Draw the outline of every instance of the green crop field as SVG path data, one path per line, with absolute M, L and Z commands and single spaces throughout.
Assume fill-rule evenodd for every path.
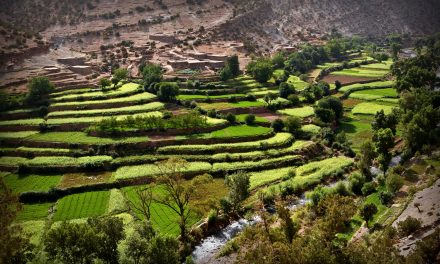
M 301 80 L 299 77 L 292 75 L 288 78 L 287 83 L 294 85 L 295 90 L 299 91 L 303 90 L 307 87 L 311 85 L 310 84 L 306 82 Z
M 56 210 L 53 219 L 55 221 L 60 221 L 74 219 L 85 218 L 89 217 L 98 216 L 105 214 L 108 205 L 110 193 L 109 191 L 99 191 L 97 192 L 89 192 L 77 194 L 73 194 L 62 198 L 57 202 L 56 206 Z
M 21 131 L 19 132 L 0 132 L 0 138 L 25 138 L 32 135 L 39 133 L 38 131 Z
M 393 108 L 395 108 L 394 106 L 386 105 L 370 102 L 364 102 L 366 103 L 361 103 L 357 105 L 352 109 L 352 113 L 356 115 L 360 114 L 365 115 L 374 115 L 378 112 L 382 110 L 387 114 L 391 113 Z
M 213 99 L 227 99 L 231 97 L 235 97 L 239 98 L 247 96 L 244 94 L 226 94 L 224 95 L 212 95 L 208 96 L 204 95 L 179 95 L 177 98 L 181 100 L 189 100 L 206 99 L 208 98 Z
M 296 116 L 302 118 L 309 117 L 314 115 L 314 111 L 313 107 L 309 106 L 305 106 L 305 107 L 298 108 L 294 108 L 279 110 L 278 113 L 287 115 L 292 116 Z
M 129 96 L 104 100 L 97 100 L 83 101 L 61 102 L 51 104 L 51 106 L 84 106 L 98 104 L 118 103 L 133 102 L 140 102 L 154 99 L 156 96 L 150 93 L 146 92 L 142 93 L 141 93 Z
M 317 126 L 313 124 L 306 124 L 308 125 L 303 125 L 301 128 L 301 130 L 307 133 L 309 133 L 313 135 L 319 134 L 321 130 L 321 127 Z
M 384 89 L 379 89 L 365 90 L 357 91 L 353 93 L 350 94 L 349 98 L 355 99 L 366 100 L 376 100 L 382 98 L 394 98 L 398 97 L 397 91 L 393 88 L 386 88 Z
M 38 203 L 34 204 L 24 204 L 22 210 L 18 212 L 17 219 L 17 221 L 41 220 L 46 219 L 49 214 L 50 208 L 54 205 L 51 203 Z
M 239 101 L 241 102 L 233 103 L 226 103 L 228 102 L 222 103 L 199 103 L 198 106 L 203 109 L 208 111 L 209 110 L 213 109 L 220 110 L 230 109 L 239 108 L 258 107 L 264 106 L 266 104 L 265 103 L 258 101 L 253 101 L 255 102 L 249 101 Z
M 139 89 L 139 85 L 134 83 L 128 83 L 123 85 L 119 88 L 115 90 L 102 91 L 90 92 L 83 93 L 79 95 L 75 94 L 64 95 L 53 97 L 52 100 L 54 102 L 70 101 L 74 101 L 87 100 L 95 98 L 103 99 L 107 97 L 116 96 L 121 96 L 134 93 L 135 92 Z
M 366 141 L 370 139 L 372 135 L 371 124 L 373 120 L 373 116 L 363 115 L 359 115 L 357 116 L 342 118 L 340 126 L 338 129 L 338 132 L 343 131 L 346 135 L 347 139 L 351 142 L 353 150 L 358 151 L 361 145 Z
M 211 138 L 224 138 L 239 137 L 243 137 L 261 135 L 267 134 L 271 132 L 272 130 L 271 128 L 256 126 L 240 125 L 242 126 L 232 126 L 221 130 L 215 131 L 209 134 Z
M 104 119 L 109 118 L 106 116 L 92 116 L 90 117 L 80 117 L 64 118 L 60 118 L 48 119 L 47 124 L 52 125 L 72 124 L 85 123 L 96 123 Z M 118 120 L 122 120 L 129 116 L 138 117 L 154 116 L 161 117 L 163 113 L 156 111 L 152 111 L 154 112 L 149 112 L 141 114 L 131 115 L 115 115 L 114 117 Z
M 118 138 L 108 138 L 88 136 L 86 133 L 82 132 L 47 132 L 49 133 L 36 134 L 25 139 L 31 141 L 54 142 L 76 143 L 89 144 L 94 144 L 99 145 L 119 143 L 129 143 L 144 142 L 150 140 L 145 136 L 136 137 Z
M 290 162 L 293 164 L 297 163 L 300 160 L 301 156 L 297 155 L 291 155 L 282 157 L 270 159 L 266 159 L 259 161 L 234 162 L 214 163 L 212 167 L 212 171 L 217 172 L 221 171 L 225 172 L 229 171 L 246 170 L 252 169 L 253 170 L 257 169 L 261 169 L 267 166 L 275 166 L 281 162 Z
M 127 114 L 141 113 L 144 112 L 156 111 L 164 109 L 164 104 L 160 102 L 154 102 L 150 103 L 118 108 L 101 109 L 91 110 L 86 110 L 64 111 L 60 111 L 50 112 L 48 115 L 49 119 L 51 117 L 67 116 L 67 115 L 71 116 L 74 115 L 79 117 L 82 116 L 108 115 Z
M 380 88 L 389 87 L 393 86 L 394 82 L 392 81 L 380 81 L 376 82 L 371 82 L 363 84 L 360 83 L 344 86 L 338 91 L 343 92 L 353 91 L 371 88 Z
M 262 123 L 270 123 L 270 121 L 266 118 L 256 115 L 255 116 L 255 122 Z M 244 123 L 245 122 L 245 118 L 249 115 L 247 114 L 242 114 L 240 115 L 236 115 L 236 118 L 238 122 Z
M 19 193 L 32 191 L 36 191 L 47 192 L 52 188 L 57 186 L 60 181 L 62 177 L 61 175 L 22 175 L 10 174 L 3 177 L 4 180 L 7 186 L 15 192 Z
M 380 78 L 386 75 L 389 72 L 386 70 L 374 69 L 356 68 L 352 68 L 350 69 L 344 69 L 340 71 L 332 72 L 331 75 L 340 76 L 363 77 L 374 78 Z

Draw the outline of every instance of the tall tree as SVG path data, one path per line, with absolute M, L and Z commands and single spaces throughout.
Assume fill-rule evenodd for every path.
M 394 145 L 394 136 L 390 128 L 385 128 L 387 129 L 380 129 L 375 132 L 373 136 L 373 141 L 375 146 L 375 150 L 378 155 L 378 161 L 384 173 L 387 171 L 389 164 L 391 160 L 391 155 L 390 150 Z

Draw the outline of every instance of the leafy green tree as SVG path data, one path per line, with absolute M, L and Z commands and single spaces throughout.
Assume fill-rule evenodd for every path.
M 230 123 L 232 124 L 236 122 L 236 116 L 234 114 L 230 113 L 229 112 L 226 116 L 226 120 Z
M 375 114 L 375 118 L 373 122 L 372 123 L 372 127 L 374 131 L 376 131 L 380 129 L 384 129 L 389 128 L 393 133 L 393 135 L 396 135 L 396 129 L 398 122 L 398 120 L 397 113 L 394 111 L 388 115 L 385 115 L 384 111 L 382 110 Z
M 271 126 L 271 128 L 273 128 L 275 132 L 281 132 L 283 129 L 285 125 L 284 124 L 283 120 L 279 119 L 275 119 L 272 123 Z
M 336 80 L 335 83 L 335 90 L 337 91 L 341 90 L 339 89 L 342 88 L 342 83 L 338 80 Z
M 362 206 L 360 210 L 360 215 L 362 218 L 362 219 L 366 221 L 367 226 L 368 228 L 369 221 L 373 219 L 374 215 L 378 212 L 377 206 L 374 204 L 366 204 Z
M 276 100 L 278 97 L 278 95 L 274 93 L 270 93 L 272 92 L 268 93 L 264 96 L 263 100 L 265 101 L 268 106 L 270 106 L 274 100 Z
M 334 115 L 337 121 L 338 120 L 343 117 L 344 110 L 343 105 L 340 99 L 335 97 L 327 97 L 323 99 L 321 99 L 318 103 L 318 108 L 320 108 L 329 109 L 333 111 Z
M 246 116 L 245 119 L 245 123 L 248 125 L 254 125 L 255 123 L 255 119 L 256 119 L 255 115 L 251 114 L 250 114 Z
M 229 187 L 229 192 L 228 199 L 231 204 L 233 212 L 236 213 L 240 210 L 241 204 L 249 195 L 250 191 L 250 179 L 248 174 L 242 171 L 233 174 L 226 177 L 225 181 L 227 186 Z
M 20 225 L 14 224 L 17 214 L 22 208 L 18 195 L 14 194 L 12 190 L 6 185 L 2 177 L 0 177 L 0 231 L 0 263 L 9 264 L 23 264 L 27 263 L 33 259 L 35 246 L 30 243 L 29 237 L 24 234 Z
M 281 98 L 288 98 L 288 96 L 295 93 L 295 89 L 292 86 L 285 82 L 282 82 L 279 87 L 279 94 Z
M 145 88 L 149 88 L 151 84 L 158 83 L 162 81 L 163 79 L 162 67 L 160 65 L 149 63 L 151 64 L 144 65 L 141 69 L 142 74 Z
M 293 239 L 296 235 L 299 229 L 299 225 L 292 220 L 290 213 L 290 211 L 283 202 L 278 202 L 277 207 L 277 212 L 279 217 L 281 221 L 281 228 L 283 229 L 286 240 L 290 243 L 291 243 Z
M 33 77 L 28 84 L 28 89 L 29 91 L 27 96 L 27 100 L 28 102 L 33 104 L 41 100 L 42 99 L 51 92 L 55 90 L 55 86 L 51 83 L 47 77 Z
M 249 74 L 253 76 L 257 81 L 261 83 L 265 83 L 272 77 L 273 73 L 273 67 L 271 61 L 265 58 L 260 58 L 255 61 L 250 62 L 247 67 L 247 70 Z
M 284 68 L 284 57 L 282 53 L 280 52 L 279 52 L 272 56 L 272 57 L 271 61 L 275 69 L 280 69 Z
M 232 78 L 233 76 L 231 70 L 227 65 L 226 67 L 222 68 L 219 73 L 220 80 L 222 81 L 226 81 Z
M 301 118 L 293 116 L 292 117 L 288 117 L 284 122 L 285 127 L 288 132 L 292 134 L 297 136 L 299 135 L 301 131 L 302 123 Z
M 386 177 L 386 186 L 388 191 L 394 194 L 395 193 L 402 187 L 404 183 L 404 179 L 400 175 L 392 173 Z
M 343 47 L 340 40 L 338 39 L 332 39 L 334 40 L 330 40 L 326 45 L 327 50 L 328 54 L 334 58 L 339 59 L 343 54 Z
M 290 94 L 292 95 L 289 95 L 287 99 L 291 102 L 292 106 L 298 106 L 300 104 L 300 100 L 299 96 L 295 94 Z
M 389 150 L 394 146 L 394 136 L 390 128 L 385 128 L 387 129 L 380 129 L 376 131 L 375 132 L 373 136 L 373 142 L 375 146 L 375 151 L 378 155 L 378 161 L 381 167 L 381 168 L 384 172 L 385 173 L 388 168 L 389 164 L 391 160 L 391 155 Z
M 356 172 L 352 174 L 348 177 L 348 179 L 351 191 L 355 194 L 360 195 L 362 194 L 362 188 L 364 184 L 366 181 L 365 177 L 361 174 Z
M 322 122 L 329 123 L 333 122 L 335 120 L 335 116 L 334 112 L 330 109 L 318 107 L 315 107 L 314 110 L 315 114 Z
M 128 70 L 125 68 L 119 68 L 115 70 L 113 74 L 113 77 L 119 80 L 122 80 L 127 79 L 128 75 Z
M 125 236 L 124 230 L 124 226 L 121 218 L 115 217 L 107 217 L 105 218 L 89 218 L 87 222 L 89 226 L 93 228 L 97 235 L 97 257 L 107 263 L 118 263 L 119 255 L 118 248 L 118 244 Z
M 110 86 L 112 82 L 107 78 L 101 78 L 99 82 L 99 83 L 101 87 L 101 89 L 105 90 L 106 88 Z
M 228 57 L 225 64 L 226 66 L 229 70 L 232 76 L 233 77 L 237 77 L 240 73 L 239 59 L 237 55 L 233 55 L 233 56 Z
M 53 228 L 48 231 L 45 237 L 44 242 L 45 250 L 47 253 L 49 260 L 57 260 L 63 263 L 69 263 L 74 264 L 79 263 L 83 264 L 90 263 L 97 257 L 98 247 L 98 238 L 96 233 L 91 226 L 87 224 L 83 224 L 63 222 L 58 228 Z
M 176 98 L 179 93 L 179 88 L 177 84 L 172 82 L 162 82 L 158 84 L 157 85 L 158 87 L 157 92 L 158 99 L 165 102 L 171 102 L 175 101 Z

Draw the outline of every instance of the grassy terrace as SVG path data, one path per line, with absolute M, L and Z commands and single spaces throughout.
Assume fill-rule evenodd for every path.
M 4 139 L 11 138 L 9 139 L 20 138 L 25 138 L 39 133 L 39 131 L 22 131 L 18 132 L 0 132 L 0 139 Z
M 376 100 L 382 98 L 397 98 L 398 96 L 397 91 L 393 88 L 384 88 L 386 89 L 381 89 L 363 90 L 355 92 L 350 94 L 349 98 L 364 100 Z
M 269 123 L 271 122 L 267 119 L 263 117 L 257 116 L 255 116 L 255 122 L 264 123 Z M 236 115 L 236 118 L 238 122 L 244 123 L 245 122 L 245 118 L 249 115 L 247 114 L 242 114 L 240 115 Z
M 42 134 L 35 134 L 25 139 L 30 141 L 53 142 L 76 143 L 84 144 L 103 145 L 107 144 L 122 143 L 133 143 L 149 141 L 149 138 L 145 136 L 136 137 L 116 138 L 92 137 L 83 132 L 50 132 Z
M 303 90 L 310 85 L 310 84 L 306 82 L 301 80 L 299 77 L 292 75 L 288 78 L 287 83 L 288 83 L 293 85 L 297 91 L 299 91 Z
M 304 106 L 306 107 L 294 108 L 279 110 L 277 111 L 278 113 L 287 115 L 292 116 L 296 116 L 302 118 L 309 117 L 314 115 L 314 111 L 313 107 L 309 106 Z
M 70 105 L 76 106 L 74 105 L 83 106 L 97 104 L 117 103 L 134 102 L 140 102 L 153 99 L 157 97 L 156 96 L 152 94 L 147 92 L 143 92 L 143 93 L 136 94 L 129 96 L 119 98 L 115 98 L 104 100 L 79 101 L 67 102 L 60 102 L 52 104 L 50 105 L 53 106 L 72 106 Z
M 263 147 L 274 147 L 281 146 L 287 144 L 293 140 L 292 134 L 287 133 L 279 133 L 271 138 L 264 140 L 249 142 L 233 143 L 229 143 L 206 145 L 192 145 L 170 146 L 158 148 L 158 153 L 167 153 L 196 154 L 213 153 L 217 153 L 233 151 L 246 151 L 258 149 Z
M 331 75 L 342 76 L 362 77 L 376 78 L 380 78 L 385 76 L 388 72 L 387 70 L 374 69 L 360 68 L 351 68 L 349 69 L 344 69 L 340 71 L 336 71 L 331 73 Z
M 51 99 L 53 102 L 72 101 L 77 101 L 94 99 L 94 98 L 98 99 L 103 99 L 108 97 L 117 96 L 122 96 L 131 94 L 136 92 L 139 88 L 139 84 L 132 83 L 128 83 L 123 85 L 119 88 L 115 90 L 102 91 L 88 92 L 80 94 L 81 95 L 73 94 L 63 95 L 54 97 Z
M 367 140 L 371 139 L 372 134 L 371 125 L 372 120 L 373 122 L 373 117 L 369 115 L 357 115 L 350 117 L 346 117 L 341 120 L 341 124 L 337 132 L 344 131 L 349 141 L 352 145 L 353 150 L 358 151 L 361 145 Z
M 7 186 L 15 192 L 19 193 L 32 191 L 36 191 L 47 192 L 52 188 L 57 186 L 60 181 L 62 177 L 61 175 L 22 175 L 10 174 L 3 177 L 4 180 Z
M 163 103 L 159 102 L 154 102 L 150 103 L 118 108 L 101 109 L 91 110 L 81 110 L 65 111 L 61 111 L 49 112 L 48 117 L 70 116 L 88 116 L 105 115 L 128 114 L 138 113 L 145 112 L 161 110 L 165 107 Z
M 395 108 L 395 106 L 382 104 L 370 102 L 365 102 L 357 105 L 352 109 L 352 113 L 356 115 L 374 115 L 378 112 L 382 110 L 387 114 L 391 113 L 393 108 Z
M 57 202 L 56 210 L 53 219 L 55 221 L 60 221 L 74 219 L 84 218 L 103 215 L 106 211 L 109 199 L 110 193 L 109 191 L 100 191 L 98 192 L 89 192 L 77 194 L 70 195 L 62 198 Z
M 88 116 L 84 117 L 80 117 L 60 118 L 47 119 L 47 124 L 52 125 L 70 124 L 85 123 L 95 123 L 101 121 L 102 119 L 109 118 L 106 116 Z M 145 116 L 156 116 L 161 117 L 163 113 L 156 111 L 152 111 L 154 112 L 149 112 L 140 114 L 132 115 L 120 115 L 112 116 L 117 118 L 118 120 L 122 120 L 129 116 L 134 116 L 132 117 L 140 116 L 138 117 Z
M 12 157 L 4 156 L 0 158 L 0 165 L 14 165 L 23 164 L 31 166 L 83 166 L 88 164 L 92 164 L 106 162 L 111 162 L 113 157 L 107 156 L 87 156 L 78 158 L 65 156 L 39 156 L 32 159 L 29 159 L 21 157 Z
M 363 84 L 357 83 L 359 84 L 354 84 L 346 86 L 344 86 L 338 91 L 342 92 L 345 92 L 363 89 L 374 88 L 379 88 L 390 87 L 392 86 L 394 82 L 392 81 L 380 81 L 376 82 L 372 82 Z
M 238 108 L 258 107 L 264 106 L 266 104 L 265 103 L 258 101 L 239 101 L 241 102 L 233 103 L 226 103 L 228 102 L 220 103 L 199 103 L 198 106 L 205 110 L 212 110 L 210 109 L 222 110 Z
M 177 99 L 184 100 L 189 100 L 206 99 L 208 98 L 213 99 L 226 99 L 232 97 L 232 96 L 237 97 L 244 97 L 247 95 L 243 94 L 226 94 L 222 95 L 212 95 L 208 96 L 204 95 L 178 95 Z

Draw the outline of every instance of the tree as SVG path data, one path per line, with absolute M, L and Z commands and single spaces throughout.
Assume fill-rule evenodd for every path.
M 272 58 L 271 61 L 275 69 L 280 69 L 284 68 L 284 57 L 282 53 L 281 52 L 277 52 Z
M 228 199 L 232 206 L 232 212 L 237 213 L 241 206 L 241 202 L 245 200 L 249 195 L 250 182 L 248 174 L 242 171 L 237 172 L 226 177 L 225 182 L 229 188 L 229 192 Z
M 31 79 L 31 80 L 28 84 L 28 89 L 29 91 L 27 97 L 27 101 L 34 104 L 42 99 L 48 94 L 53 91 L 54 91 L 55 87 L 49 80 L 47 77 L 35 77 Z
M 322 217 L 319 224 L 324 236 L 330 241 L 331 241 L 338 232 L 343 232 L 345 228 L 351 220 L 354 215 L 356 211 L 356 206 L 352 197 L 332 194 L 326 196 L 322 199 L 319 202 L 316 210 L 318 215 Z
M 409 216 L 403 221 L 398 222 L 398 231 L 401 237 L 405 237 L 410 235 L 420 229 L 422 225 L 422 222 L 418 219 Z
M 260 58 L 255 61 L 250 62 L 247 67 L 247 71 L 259 82 L 261 83 L 265 83 L 272 77 L 273 73 L 273 69 L 271 61 L 267 59 L 263 58 Z
M 338 80 L 336 80 L 335 83 L 335 90 L 337 91 L 341 90 L 339 89 L 342 88 L 342 83 Z
M 302 124 L 301 119 L 301 118 L 294 116 L 290 117 L 288 117 L 284 122 L 285 127 L 288 132 L 292 134 L 297 136 L 300 133 Z
M 343 117 L 344 110 L 343 105 L 340 99 L 335 97 L 327 97 L 325 98 L 320 100 L 318 103 L 317 107 L 320 108 L 332 110 L 334 114 L 335 119 L 338 120 Z
M 226 116 L 226 120 L 230 123 L 232 124 L 236 122 L 236 116 L 234 114 L 230 113 L 229 112 Z
M 162 67 L 159 65 L 150 63 L 141 67 L 142 77 L 143 75 L 144 87 L 146 88 L 150 87 L 151 84 L 161 82 L 163 78 Z
M 286 240 L 290 243 L 291 243 L 294 237 L 297 233 L 299 229 L 299 227 L 297 223 L 293 222 L 293 221 L 290 214 L 290 210 L 286 208 L 286 204 L 280 201 L 277 205 L 277 212 L 279 217 L 281 221 L 281 228 L 283 229 Z
M 199 186 L 213 180 L 212 177 L 208 177 L 207 175 L 199 176 L 195 178 L 188 184 L 184 177 L 183 172 L 188 168 L 188 164 L 185 160 L 176 158 L 171 158 L 167 160 L 155 163 L 159 173 L 157 180 L 164 192 L 156 192 L 153 197 L 154 201 L 167 207 L 177 214 L 179 218 L 178 224 L 180 229 L 180 239 L 183 243 L 187 242 L 187 228 L 192 211 L 189 205 L 193 197 L 194 190 Z
M 369 221 L 373 219 L 374 215 L 376 214 L 378 210 L 376 205 L 374 204 L 366 204 L 362 206 L 360 211 L 360 215 L 362 218 L 362 219 L 366 221 L 367 226 L 368 228 L 368 225 Z
M 30 242 L 29 237 L 25 236 L 20 225 L 13 224 L 18 212 L 22 209 L 22 205 L 20 204 L 18 195 L 14 194 L 11 189 L 7 187 L 2 177 L 0 177 L 0 231 L 0 263 L 9 264 L 25 264 L 32 260 L 34 256 L 34 246 Z
M 281 119 L 276 119 L 272 122 L 271 127 L 272 128 L 273 128 L 275 132 L 281 132 L 283 129 L 285 125 L 284 124 L 283 120 Z
M 399 43 L 393 42 L 392 44 L 391 42 L 391 47 L 392 57 L 394 61 L 397 61 L 398 59 L 398 55 L 400 52 L 402 48 L 402 45 Z
M 398 120 L 396 111 L 394 111 L 388 115 L 385 115 L 384 111 L 382 110 L 375 114 L 375 118 L 373 122 L 372 123 L 372 129 L 376 131 L 377 130 L 381 129 L 390 128 L 393 133 L 393 135 L 396 135 L 396 127 L 398 123 Z
M 220 70 L 219 75 L 221 81 L 226 81 L 232 78 L 233 76 L 231 71 L 229 67 L 227 66 L 226 66 Z
M 394 194 L 395 193 L 402 187 L 404 183 L 404 178 L 399 175 L 392 173 L 386 177 L 386 186 L 388 191 Z
M 387 128 L 385 129 L 380 129 L 375 132 L 373 136 L 373 142 L 375 146 L 375 151 L 378 155 L 378 161 L 384 173 L 385 173 L 388 168 L 389 164 L 391 160 L 391 155 L 389 151 L 389 149 L 393 147 L 394 145 L 394 137 L 392 132 L 391 129 Z
M 248 125 L 254 125 L 256 117 L 255 119 L 255 115 L 251 114 L 248 115 L 246 115 L 245 119 L 245 123 Z
M 360 195 L 362 194 L 362 188 L 365 182 L 365 178 L 362 174 L 355 172 L 348 177 L 348 179 L 350 186 L 351 191 L 355 194 Z
M 295 94 L 290 94 L 292 95 L 289 95 L 287 99 L 289 100 L 293 107 L 294 106 L 298 106 L 300 104 L 300 100 L 299 96 Z
M 372 145 L 371 141 L 366 141 L 361 145 L 360 150 L 358 165 L 358 167 L 363 175 L 369 178 L 370 178 L 370 167 L 371 167 L 376 156 L 376 155 L 373 144 Z
M 274 93 L 270 93 L 272 92 L 268 93 L 264 96 L 263 100 L 265 101 L 268 106 L 269 106 L 273 103 L 271 102 L 275 100 L 278 98 L 278 95 Z
M 58 228 L 53 228 L 48 231 L 44 240 L 44 250 L 47 252 L 49 260 L 57 260 L 63 263 L 69 263 L 73 264 L 80 263 L 91 263 L 96 258 L 98 250 L 98 240 L 95 231 L 87 224 L 72 223 L 66 222 L 62 222 Z
M 279 96 L 282 98 L 288 98 L 288 96 L 295 93 L 295 89 L 288 84 L 289 83 L 283 82 L 282 82 L 279 87 Z
M 315 114 L 322 122 L 326 123 L 330 123 L 334 121 L 335 120 L 335 116 L 334 112 L 330 109 L 318 107 L 315 107 L 314 110 Z
M 240 73 L 239 59 L 237 55 L 233 55 L 233 56 L 228 57 L 226 61 L 225 65 L 229 70 L 232 76 L 233 77 L 237 77 Z
M 147 221 L 150 221 L 151 215 L 151 207 L 153 200 L 153 192 L 151 184 L 146 186 L 139 186 L 134 188 L 134 191 L 136 195 L 137 199 L 136 200 L 140 202 L 137 202 L 129 200 L 129 202 L 130 208 L 142 215 L 144 216 Z
M 121 218 L 115 217 L 108 217 L 104 218 L 89 218 L 87 223 L 94 231 L 97 235 L 97 257 L 107 263 L 112 263 L 117 264 L 119 259 L 118 244 L 125 236 L 124 230 L 124 226 Z
M 128 70 L 124 68 L 119 68 L 115 70 L 113 74 L 113 77 L 119 80 L 123 80 L 127 78 L 128 76 Z
M 101 78 L 99 82 L 101 87 L 102 90 L 103 88 L 103 90 L 110 86 L 111 85 L 111 81 L 107 78 Z
M 172 82 L 162 82 L 158 84 L 157 83 L 158 88 L 157 91 L 157 95 L 160 100 L 166 102 L 170 102 L 174 101 L 179 93 L 179 88 L 177 84 Z

